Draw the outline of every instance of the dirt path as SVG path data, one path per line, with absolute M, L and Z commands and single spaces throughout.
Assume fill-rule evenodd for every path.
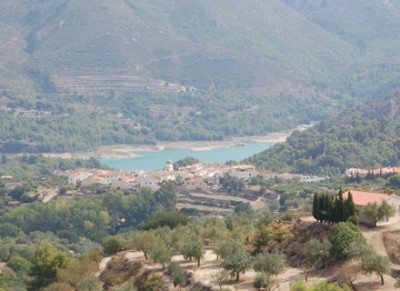
M 378 224 L 378 226 L 374 228 L 364 228 L 366 227 L 361 228 L 362 233 L 366 239 L 368 243 L 372 245 L 378 254 L 384 256 L 388 256 L 388 254 L 385 247 L 383 239 L 383 235 L 385 232 L 389 232 L 393 231 L 400 230 L 400 224 L 399 220 L 393 220 L 395 219 L 391 220 L 387 223 Z
M 43 203 L 47 203 L 57 196 L 59 191 L 59 189 L 54 187 L 49 188 L 41 186 L 38 186 L 38 187 L 37 191 L 41 198 Z
M 99 264 L 99 269 L 95 274 L 96 277 L 99 277 L 101 273 L 105 270 L 108 263 L 113 257 L 111 256 L 109 257 L 104 257 Z
M 54 192 L 46 194 L 42 201 L 43 203 L 47 203 L 57 196 L 58 194 L 57 192 Z
M 379 255 L 384 256 L 388 256 L 388 254 L 384 245 L 383 238 L 383 230 L 377 227 L 376 229 L 362 229 L 362 231 L 363 235 L 369 244 L 372 245 L 375 250 Z
M 386 232 L 390 232 L 400 230 L 400 222 L 397 220 L 393 220 L 386 223 L 381 224 L 374 228 L 361 228 L 361 232 L 367 241 L 374 249 L 378 254 L 382 256 L 389 257 L 389 255 L 386 249 L 383 238 L 383 234 Z M 396 281 L 396 279 L 388 275 L 384 275 L 385 282 L 385 286 L 376 286 L 375 290 L 394 290 L 393 286 Z M 391 263 L 392 272 L 400 271 L 400 266 L 396 264 Z

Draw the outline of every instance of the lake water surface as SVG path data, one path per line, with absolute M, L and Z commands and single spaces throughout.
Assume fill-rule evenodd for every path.
M 174 162 L 187 156 L 193 157 L 198 159 L 204 163 L 217 163 L 224 164 L 226 161 L 231 160 L 239 161 L 251 156 L 256 153 L 258 153 L 268 148 L 274 144 L 273 142 L 266 143 L 264 142 L 253 142 L 249 143 L 245 143 L 235 146 L 202 151 L 198 151 L 176 148 L 168 148 L 158 151 L 132 152 L 139 157 L 100 159 L 101 165 L 105 165 L 116 169 L 129 171 L 135 169 L 142 169 L 148 172 L 163 169 L 167 161 L 170 159 Z

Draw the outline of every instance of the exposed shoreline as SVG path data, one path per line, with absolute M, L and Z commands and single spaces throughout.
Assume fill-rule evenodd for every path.
M 270 142 L 277 143 L 284 142 L 291 133 L 295 130 L 299 130 L 301 131 L 307 129 L 311 125 L 302 125 L 293 130 L 290 130 L 259 136 L 230 137 L 220 141 L 189 141 L 167 142 L 161 142 L 156 145 L 126 145 L 120 144 L 108 146 L 101 146 L 94 150 L 86 152 L 66 153 L 45 153 L 44 156 L 48 157 L 63 158 L 67 159 L 78 158 L 82 159 L 97 158 L 101 159 L 106 158 L 131 158 L 140 156 L 136 152 L 151 151 L 161 151 L 167 148 L 173 148 L 186 149 L 196 151 L 205 151 L 236 146 L 240 146 L 244 143 L 258 142 L 262 143 Z

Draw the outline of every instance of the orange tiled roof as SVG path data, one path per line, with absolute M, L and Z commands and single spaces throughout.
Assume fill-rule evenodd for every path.
M 384 174 L 399 173 L 400 173 L 400 167 L 385 167 L 387 168 L 382 168 L 382 173 Z
M 350 190 L 351 194 L 352 194 L 355 205 L 360 206 L 364 206 L 368 204 L 369 203 L 375 203 L 380 204 L 388 199 L 394 195 L 384 193 L 368 192 L 352 190 Z M 348 191 L 342 194 L 345 200 L 348 196 L 348 192 L 350 191 Z

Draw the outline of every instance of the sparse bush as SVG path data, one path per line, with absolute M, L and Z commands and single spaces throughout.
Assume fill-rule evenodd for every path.
M 273 285 L 273 281 L 272 281 L 271 277 L 264 274 L 259 274 L 255 276 L 253 284 L 254 288 L 260 290 L 263 288 L 267 288 L 265 289 L 270 290 Z
M 306 282 L 302 280 L 300 281 L 296 281 L 295 283 L 291 284 L 290 289 L 290 291 L 308 291 L 308 287 Z
M 173 283 L 175 287 L 178 286 L 183 287 L 187 285 L 187 277 L 183 268 L 179 266 L 179 264 L 175 262 L 172 262 L 169 268 L 169 274 L 172 279 Z
M 102 247 L 103 245 L 103 250 L 105 255 L 110 255 L 117 252 L 122 251 L 124 248 L 122 240 L 116 237 L 107 237 L 103 240 Z
M 158 275 L 150 275 L 144 283 L 140 290 L 147 291 L 161 291 L 162 289 L 162 281 L 160 276 Z

